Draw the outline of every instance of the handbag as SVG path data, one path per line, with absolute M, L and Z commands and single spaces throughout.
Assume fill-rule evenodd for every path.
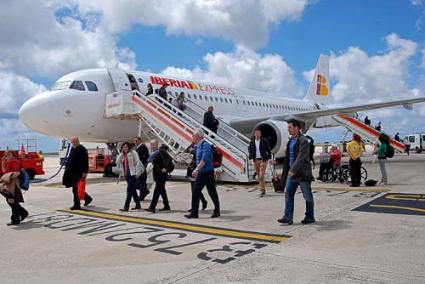
M 272 184 L 275 191 L 276 192 L 282 192 L 281 185 L 280 186 L 281 181 L 280 177 L 277 175 L 274 164 L 271 168 L 272 170 Z
M 82 177 L 78 182 L 77 184 L 77 188 L 78 196 L 79 200 L 84 200 L 85 193 L 86 187 L 86 178 Z

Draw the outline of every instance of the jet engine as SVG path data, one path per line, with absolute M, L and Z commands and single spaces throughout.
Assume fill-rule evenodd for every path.
M 286 147 L 288 139 L 287 122 L 284 121 L 269 120 L 258 123 L 255 127 L 261 130 L 262 136 L 267 139 L 270 145 L 272 153 L 276 158 L 280 158 L 285 156 Z

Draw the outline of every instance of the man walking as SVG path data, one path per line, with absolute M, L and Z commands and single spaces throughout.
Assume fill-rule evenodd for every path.
M 136 137 L 134 140 L 136 147 L 136 149 L 135 149 L 138 154 L 139 158 L 143 165 L 146 170 L 149 156 L 149 151 L 147 147 L 143 142 L 141 138 L 142 137 Z M 139 183 L 138 187 L 140 190 L 140 199 L 142 202 L 145 198 L 150 192 L 147 188 L 146 179 L 147 181 L 147 175 L 146 171 L 144 171 L 139 178 L 138 183 Z
M 215 184 L 214 173 L 213 158 L 211 145 L 206 141 L 204 139 L 204 133 L 202 129 L 199 129 L 193 134 L 192 139 L 196 146 L 196 168 L 193 170 L 192 175 L 195 179 L 195 183 L 194 188 L 192 195 L 191 213 L 184 216 L 187 218 L 198 218 L 199 205 L 202 189 L 206 186 L 209 194 L 214 204 L 214 212 L 211 216 L 211 218 L 216 218 L 220 216 L 220 206 L 219 199 Z
M 218 129 L 219 122 L 218 121 L 215 117 L 213 113 L 214 109 L 213 106 L 209 106 L 207 112 L 205 112 L 203 121 L 203 125 L 215 133 L 217 133 Z
M 67 187 L 72 187 L 73 197 L 73 206 L 69 209 L 74 210 L 81 210 L 80 201 L 78 197 L 78 190 L 77 185 L 80 180 L 87 177 L 88 169 L 88 153 L 85 147 L 81 145 L 78 137 L 72 137 L 71 142 L 72 146 L 66 165 L 62 183 Z M 86 192 L 84 196 L 85 201 L 84 206 L 89 205 L 93 199 Z
M 361 157 L 363 150 L 363 148 L 361 142 L 361 137 L 357 134 L 353 133 L 353 138 L 351 142 L 347 144 L 347 152 L 350 158 L 349 161 L 349 168 L 351 180 L 351 187 L 356 187 L 360 186 L 361 182 L 361 166 L 362 164 L 360 156 Z
M 158 141 L 151 141 L 151 147 L 153 143 L 155 147 L 152 147 L 152 154 L 149 159 L 153 165 L 153 175 L 155 182 L 155 187 L 151 203 L 148 209 L 144 210 L 154 213 L 156 212 L 156 206 L 161 195 L 164 207 L 158 211 L 169 211 L 171 210 L 165 186 L 167 180 L 170 167 L 173 162 L 171 157 L 168 153 L 168 148 L 166 145 L 162 145 L 158 150 L 154 150 L 158 145 Z
M 280 223 L 287 224 L 293 224 L 294 198 L 297 187 L 300 186 L 306 205 L 305 218 L 300 222 L 303 224 L 315 223 L 314 212 L 314 201 L 311 186 L 311 182 L 313 177 L 309 156 L 310 147 L 307 139 L 300 131 L 300 122 L 294 119 L 288 120 L 288 131 L 291 137 L 291 138 L 287 144 L 286 153 L 283 171 L 287 172 L 287 177 L 285 199 L 285 208 L 283 217 L 277 221 Z
M 254 131 L 254 136 L 250 143 L 248 150 L 249 150 L 249 157 L 251 164 L 255 165 L 255 170 L 258 178 L 260 190 L 260 197 L 263 197 L 265 194 L 265 172 L 267 165 L 268 161 L 271 157 L 271 151 L 269 143 L 266 139 L 261 137 L 261 130 L 257 128 Z

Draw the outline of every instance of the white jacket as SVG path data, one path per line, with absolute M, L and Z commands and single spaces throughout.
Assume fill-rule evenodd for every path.
M 133 150 L 130 150 L 127 155 L 129 167 L 130 175 L 133 176 L 139 177 L 145 170 L 143 165 L 138 156 L 137 152 Z M 124 154 L 120 153 L 118 157 L 116 162 L 117 164 L 117 170 L 120 176 L 124 176 L 124 167 L 123 163 L 124 159 Z

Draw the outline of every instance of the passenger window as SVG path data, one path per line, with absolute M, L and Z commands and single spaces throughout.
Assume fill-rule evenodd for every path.
M 258 103 L 256 102 L 255 101 L 255 106 L 259 107 L 258 106 Z
M 85 91 L 85 89 L 84 85 L 82 81 L 73 81 L 70 87 L 70 89 L 80 90 L 81 91 Z
M 229 99 L 229 101 L 232 105 L 232 99 Z
M 236 104 L 239 104 L 238 100 L 236 100 Z
M 213 101 L 214 100 L 213 97 L 210 96 L 210 101 Z
M 205 94 L 205 100 L 208 101 L 208 98 Z
M 227 98 L 225 98 L 225 102 L 227 105 L 228 101 Z
M 196 94 L 192 95 L 194 96 L 194 99 L 198 99 L 197 98 Z
M 191 99 L 191 95 L 189 94 L 187 94 L 188 99 Z
M 218 102 L 218 98 L 216 97 L 215 96 L 215 101 Z
M 90 91 L 98 91 L 98 89 L 95 83 L 91 81 L 85 81 L 87 88 Z
M 415 137 L 413 136 L 409 136 L 409 142 L 414 143 L 415 141 Z
M 199 98 L 202 102 L 202 96 L 200 94 Z
M 223 103 L 223 99 L 221 98 L 220 97 L 220 102 Z

